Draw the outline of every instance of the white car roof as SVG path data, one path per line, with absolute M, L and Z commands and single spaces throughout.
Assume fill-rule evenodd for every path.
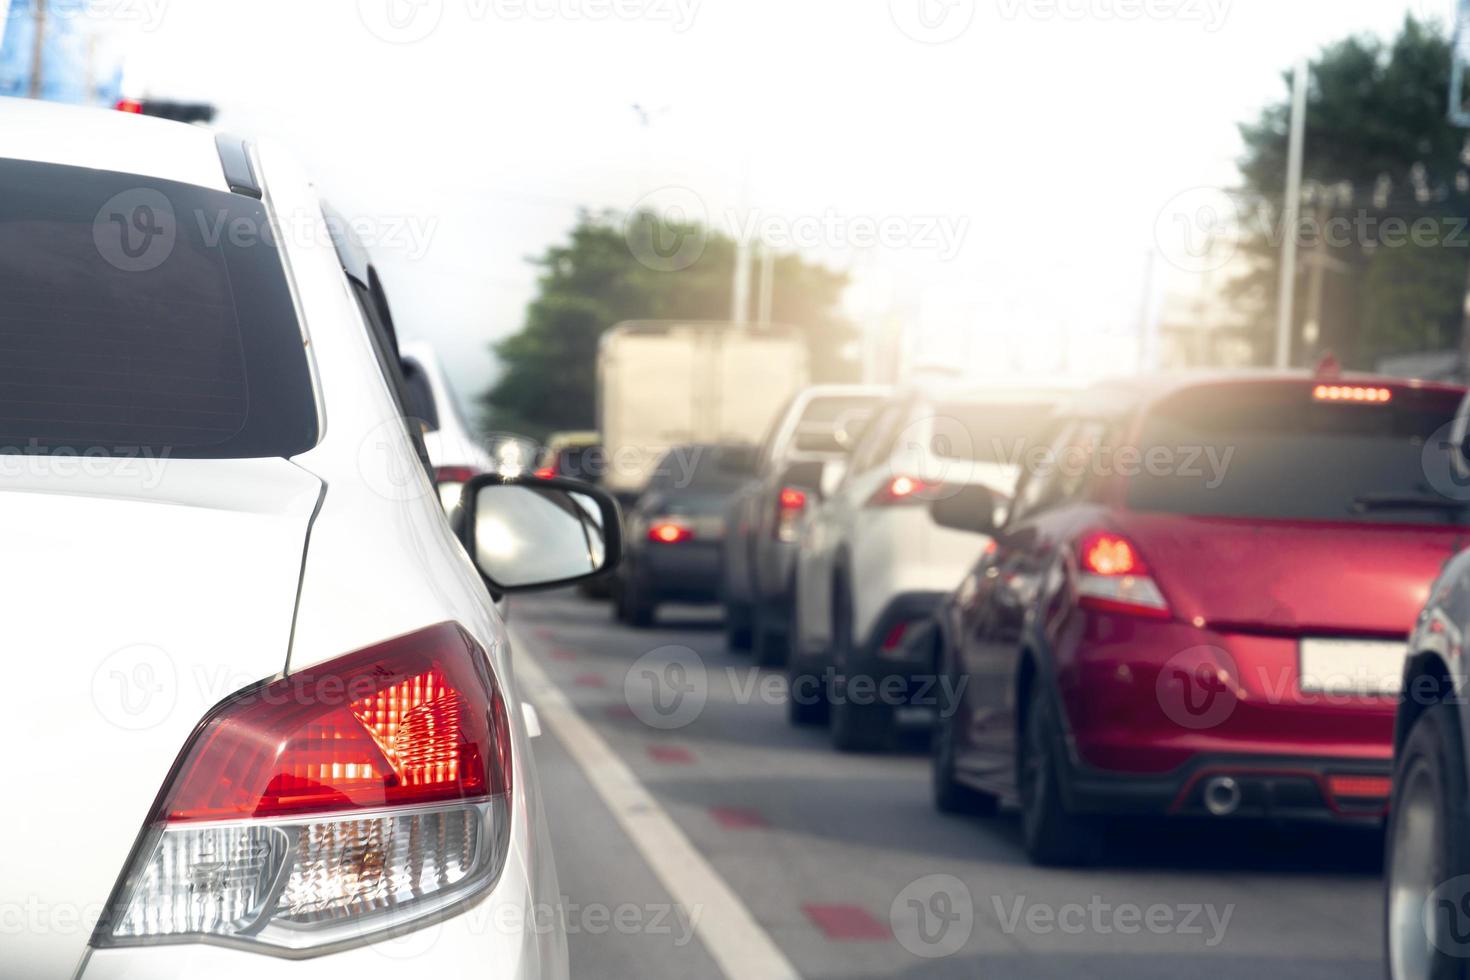
M 0 157 L 117 172 L 191 184 L 220 191 L 228 191 L 214 131 L 201 127 L 112 110 L 85 108 L 22 99 L 0 98 Z

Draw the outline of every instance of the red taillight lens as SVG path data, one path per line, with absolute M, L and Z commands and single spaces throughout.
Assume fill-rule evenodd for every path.
M 1360 800 L 1386 799 L 1391 793 L 1391 781 L 1390 777 L 1347 775 L 1329 775 L 1327 779 L 1329 793 L 1335 798 L 1344 798 Z
M 1106 611 L 1120 612 L 1157 618 L 1167 618 L 1169 614 L 1167 602 L 1136 547 L 1126 537 L 1106 532 L 1094 532 L 1083 537 L 1078 550 L 1078 567 L 1077 586 L 1080 602 L 1083 606 Z
M 648 539 L 652 542 L 662 544 L 676 544 L 694 540 L 694 532 L 685 525 L 665 521 L 655 523 L 650 526 L 648 532 Z
M 784 487 L 778 493 L 774 534 L 777 540 L 788 543 L 796 541 L 799 535 L 801 519 L 806 509 L 808 498 L 806 492 L 798 488 Z
M 484 656 L 459 626 L 445 624 L 402 637 L 269 684 L 221 708 L 194 740 L 159 816 L 170 822 L 247 818 L 410 805 L 509 793 L 510 788 L 509 729 L 499 693 L 477 667 Z
M 933 492 L 941 488 L 940 484 L 901 474 L 892 478 L 875 492 L 868 502 L 868 506 L 893 506 L 911 504 L 923 504 L 933 497 Z
M 549 480 L 555 478 L 557 474 L 555 467 L 547 466 L 538 469 L 534 471 L 534 476 L 539 479 Z
M 1138 574 L 1145 571 L 1135 549 L 1125 538 L 1099 532 L 1085 540 L 1081 551 L 1083 569 L 1089 573 L 1106 576 Z
M 495 883 L 506 862 L 511 828 L 512 740 L 506 709 L 483 650 L 458 625 L 442 623 L 243 692 L 213 711 L 189 743 L 113 903 L 92 939 L 99 946 L 223 940 L 250 948 L 320 950 L 423 921 Z
M 142 114 L 144 106 L 141 101 L 133 99 L 121 99 L 115 104 L 115 110 L 132 114 Z

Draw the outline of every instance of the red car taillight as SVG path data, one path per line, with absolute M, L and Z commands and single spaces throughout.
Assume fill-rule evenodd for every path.
M 1079 571 L 1077 585 L 1081 604 L 1086 607 L 1158 618 L 1167 618 L 1170 612 L 1161 591 L 1135 546 L 1125 537 L 1105 532 L 1093 532 L 1082 539 L 1078 556 Z
M 459 626 L 441 623 L 239 694 L 216 709 L 192 737 L 165 791 L 112 913 L 97 932 L 104 945 L 222 938 L 284 949 L 309 949 L 376 931 L 412 922 L 495 882 L 507 851 L 512 778 L 511 735 L 506 709 L 482 650 Z
M 878 489 L 868 501 L 866 506 L 873 507 L 911 505 L 925 504 L 934 497 L 934 492 L 942 488 L 942 484 L 913 477 L 901 475 L 894 477 Z
M 800 522 L 807 505 L 807 493 L 799 489 L 785 486 L 778 494 L 774 534 L 777 540 L 789 543 L 797 540 L 800 532 Z
M 443 507 L 450 512 L 460 505 L 463 485 L 482 472 L 476 468 L 463 466 L 447 466 L 435 468 L 434 481 Z
M 683 524 L 670 521 L 659 521 L 650 525 L 647 535 L 649 541 L 660 544 L 677 544 L 694 540 L 695 534 L 690 528 Z

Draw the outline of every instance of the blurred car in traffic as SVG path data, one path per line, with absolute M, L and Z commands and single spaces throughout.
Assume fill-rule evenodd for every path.
M 947 509 L 947 519 L 994 538 L 945 608 L 938 625 L 937 673 L 959 697 L 935 727 L 935 800 L 942 809 L 990 808 L 998 800 L 1019 800 L 1026 850 L 1040 864 L 1085 860 L 1103 814 L 1140 814 L 1330 820 L 1378 824 L 1387 804 L 1394 710 L 1409 630 L 1439 568 L 1470 535 L 1470 512 L 1439 476 L 1449 429 L 1464 392 L 1459 386 L 1282 373 L 1129 381 L 1103 385 L 1081 394 L 1049 429 L 999 529 L 988 511 Z
M 672 447 L 655 463 L 650 480 L 627 512 L 624 560 L 612 582 L 612 595 L 615 618 L 636 627 L 652 626 L 659 604 L 666 602 L 701 604 L 717 602 L 720 598 L 722 558 L 725 536 L 725 513 L 729 498 L 749 475 L 754 450 L 750 446 L 711 444 Z
M 474 476 L 495 471 L 496 467 L 491 456 L 474 437 L 432 345 L 421 342 L 403 342 L 400 347 L 403 383 L 409 417 L 417 420 L 422 430 L 422 439 L 434 471 L 435 484 L 446 511 L 451 512 L 459 505 L 461 488 Z
M 755 460 L 755 476 L 732 497 L 727 515 L 722 589 L 728 642 L 732 649 L 754 648 L 754 661 L 763 666 L 784 665 L 790 627 L 795 557 L 802 521 L 823 495 L 824 475 L 835 472 L 866 424 L 875 406 L 889 393 L 885 387 L 829 385 L 811 387 L 794 396 L 786 408 L 776 416 Z
M 557 432 L 550 435 L 537 465 L 536 476 L 543 478 L 567 478 L 593 484 L 601 482 L 605 467 L 600 435 L 594 431 L 577 431 L 573 432 Z
M 153 118 L 0 99 L 0 349 L 1 526 L 9 552 L 0 587 L 27 615 L 9 622 L 11 648 L 46 655 L 9 657 L 12 723 L 49 749 L 16 753 L 8 765 L 26 800 L 0 814 L 0 905 L 85 910 L 60 927 L 11 929 L 1 972 L 16 977 L 355 978 L 383 973 L 387 944 L 432 925 L 413 962 L 433 975 L 465 975 L 492 962 L 503 976 L 566 976 L 568 955 L 559 915 L 535 927 L 486 930 L 471 910 L 556 908 L 559 892 L 520 694 L 509 669 L 508 636 L 488 594 L 576 580 L 617 559 L 616 505 L 595 490 L 469 484 L 479 523 L 460 546 L 435 495 L 376 276 L 348 276 L 308 177 L 280 150 Z M 313 220 L 308 234 L 269 236 L 284 214 Z M 210 236 L 205 215 L 237 231 Z
M 978 390 L 944 390 L 937 385 L 895 395 L 877 410 L 850 456 L 840 483 L 806 523 L 797 560 L 794 645 L 790 653 L 791 719 L 796 724 L 816 723 L 830 715 L 833 743 L 842 750 L 877 749 L 888 744 L 896 722 L 918 725 L 931 720 L 924 706 L 903 704 L 913 672 L 928 672 L 931 664 L 911 662 L 904 642 L 907 631 L 927 619 L 961 579 L 984 543 L 978 535 L 936 523 L 927 505 L 932 500 L 970 486 L 990 487 L 1003 497 L 1015 486 L 1030 439 L 1054 410 L 1061 396 L 1056 391 L 994 385 Z M 865 690 L 886 683 L 889 697 Z

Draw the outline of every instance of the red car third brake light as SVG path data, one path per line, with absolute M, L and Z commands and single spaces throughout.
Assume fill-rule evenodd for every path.
M 455 624 L 441 624 L 343 657 L 255 689 L 229 701 L 207 721 L 190 746 L 158 817 L 171 823 L 342 811 L 473 799 L 509 793 L 511 783 L 510 734 L 502 698 L 484 670 L 476 644 Z

